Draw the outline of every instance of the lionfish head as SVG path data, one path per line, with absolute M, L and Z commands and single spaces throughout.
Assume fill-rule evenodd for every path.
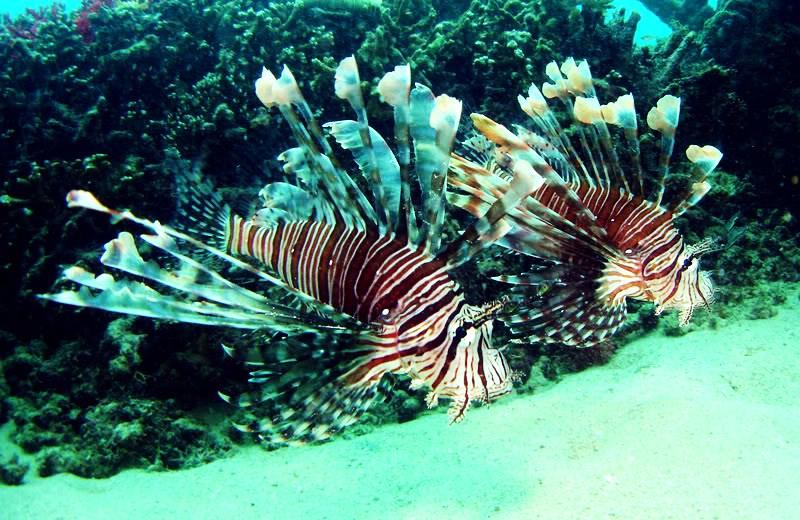
M 459 422 L 467 411 L 471 401 L 476 400 L 487 403 L 509 393 L 513 387 L 513 374 L 501 349 L 492 347 L 492 333 L 495 316 L 502 306 L 504 302 L 495 302 L 482 306 L 463 305 L 459 313 L 450 320 L 448 327 L 446 353 L 453 358 L 443 375 L 428 395 L 428 406 L 434 406 L 440 396 L 454 400 L 449 412 L 451 422 Z
M 702 254 L 710 250 L 711 246 L 709 242 L 705 241 L 696 245 L 687 247 L 678 258 L 673 275 L 673 291 L 657 306 L 656 313 L 660 314 L 663 310 L 674 309 L 679 311 L 679 321 L 681 326 L 687 325 L 691 319 L 694 309 L 701 306 L 709 310 L 714 300 L 714 287 L 710 274 L 706 271 L 701 271 L 699 267 L 699 259 Z

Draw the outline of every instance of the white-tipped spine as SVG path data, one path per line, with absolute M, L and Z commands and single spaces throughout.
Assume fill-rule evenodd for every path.
M 707 175 L 716 168 L 722 157 L 722 153 L 715 147 L 708 145 L 701 147 L 696 145 L 692 145 L 687 148 L 686 153 L 688 159 L 698 167 Z
M 584 124 L 594 124 L 603 120 L 601 113 L 601 109 L 597 98 L 588 98 L 580 96 L 576 96 L 573 111 L 576 118 Z
M 669 137 L 674 136 L 675 130 L 678 125 L 680 109 L 680 98 L 671 95 L 667 95 L 659 99 L 656 107 L 651 108 L 647 116 L 647 123 L 651 129 L 656 130 Z
M 264 67 L 262 67 L 262 76 L 255 81 L 255 91 L 258 98 L 267 108 L 271 108 L 276 103 L 273 95 L 273 87 L 276 81 L 276 78 L 273 73 Z
M 408 104 L 409 93 L 411 84 L 410 67 L 407 65 L 396 66 L 394 70 L 385 74 L 378 84 L 378 91 L 383 101 L 391 106 L 395 107 L 399 105 Z
M 451 143 L 446 146 L 449 147 L 455 137 L 459 125 L 462 107 L 461 101 L 448 95 L 444 94 L 436 97 L 435 104 L 430 116 L 430 124 L 437 132 L 437 137 L 444 143 Z
M 293 75 L 288 67 L 284 65 L 281 75 L 273 84 L 272 93 L 274 102 L 280 105 L 289 105 L 302 102 L 302 95 L 298 85 Z
M 336 69 L 334 87 L 336 96 L 341 99 L 345 99 L 350 103 L 354 110 L 358 110 L 364 107 L 363 99 L 360 87 L 360 78 L 355 58 L 351 56 L 342 60 Z

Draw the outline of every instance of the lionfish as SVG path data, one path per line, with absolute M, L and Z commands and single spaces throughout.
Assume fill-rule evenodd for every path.
M 473 400 L 488 402 L 511 392 L 513 375 L 501 350 L 492 346 L 493 322 L 504 301 L 478 305 L 468 304 L 458 283 L 448 273 L 497 238 L 505 211 L 536 186 L 536 177 L 522 176 L 508 185 L 521 194 L 500 198 L 490 216 L 481 217 L 450 243 L 441 245 L 449 157 L 460 119 L 461 102 L 447 95 L 434 96 L 430 89 L 418 84 L 412 89 L 409 66 L 398 66 L 382 78 L 377 88 L 382 99 L 393 107 L 396 155 L 381 135 L 369 125 L 356 62 L 352 57 L 342 60 L 335 73 L 335 95 L 348 101 L 357 119 L 319 124 L 288 67 L 278 78 L 265 68 L 255 84 L 256 95 L 267 108 L 277 105 L 298 144 L 279 156 L 288 180 L 269 184 L 258 193 L 264 204 L 250 219 L 234 214 L 198 172 L 188 169 L 177 176 L 180 223 L 170 226 L 107 207 L 88 191 L 71 191 L 66 198 L 70 207 L 92 209 L 142 226 L 152 233 L 140 236 L 172 264 L 142 259 L 132 235 L 124 231 L 106 245 L 101 264 L 136 277 L 116 279 L 109 273 L 96 275 L 74 265 L 63 274 L 80 288 L 43 296 L 56 302 L 128 314 L 186 322 L 264 331 L 264 344 L 254 348 L 226 348 L 226 352 L 252 365 L 250 382 L 261 386 L 237 396 L 220 395 L 240 407 L 266 402 L 273 404 L 268 416 L 238 426 L 244 431 L 257 431 L 267 442 L 301 442 L 324 439 L 359 419 L 395 373 L 412 377 L 411 388 L 430 387 L 426 403 L 433 407 L 441 397 L 452 400 L 450 422 L 460 421 Z M 209 259 L 222 260 L 269 283 L 269 290 L 260 294 L 224 277 Z M 351 155 L 374 193 L 371 202 L 337 159 L 322 127 Z M 415 175 L 424 200 L 413 202 L 410 182 Z
M 641 165 L 636 113 L 632 94 L 626 94 L 611 103 L 600 105 L 586 60 L 577 64 L 571 57 L 560 68 L 554 61 L 545 68 L 548 78 L 541 90 L 532 84 L 527 95 L 517 97 L 521 108 L 532 119 L 534 131 L 517 125 L 515 132 L 481 115 L 471 115 L 476 127 L 483 134 L 465 141 L 466 157 L 454 156 L 448 182 L 460 192 L 447 194 L 452 203 L 478 216 L 515 187 L 510 182 L 512 173 L 523 165 L 539 174 L 544 182 L 504 217 L 506 234 L 496 242 L 511 250 L 533 258 L 537 268 L 523 274 L 498 276 L 499 280 L 514 285 L 518 307 L 503 319 L 515 335 L 514 342 L 531 341 L 587 347 L 597 344 L 618 330 L 626 318 L 627 298 L 654 302 L 657 314 L 668 309 L 678 309 L 681 326 L 688 323 L 696 306 L 710 307 L 715 289 L 707 272 L 699 271 L 699 256 L 718 247 L 710 240 L 686 246 L 673 221 L 698 202 L 711 188 L 706 179 L 723 156 L 714 146 L 689 146 L 685 153 L 692 164 L 688 188 L 665 205 L 664 196 L 680 109 L 680 98 L 669 95 L 662 97 L 646 116 L 647 125 L 660 133 L 660 155 L 656 172 L 646 185 Z M 616 143 L 609 125 L 621 127 L 625 144 Z M 553 110 L 546 99 L 559 98 L 566 114 Z M 616 148 L 625 148 L 629 161 L 622 165 Z M 566 130 L 559 121 L 572 122 Z

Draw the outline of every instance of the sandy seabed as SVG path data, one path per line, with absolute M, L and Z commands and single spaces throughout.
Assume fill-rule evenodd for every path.
M 106 480 L 87 480 L 70 475 L 36 478 L 19 487 L 0 487 L 0 519 L 147 519 L 151 518 L 234 519 L 485 519 L 777 519 L 800 518 L 800 306 L 795 302 L 770 320 L 733 322 L 718 331 L 702 330 L 675 339 L 654 334 L 627 345 L 606 365 L 565 377 L 561 382 L 535 394 L 503 399 L 489 407 L 472 410 L 463 424 L 448 427 L 446 415 L 435 412 L 412 422 L 384 427 L 364 436 L 314 446 L 266 452 L 256 447 L 239 450 L 233 457 L 190 470 L 165 473 L 127 471 Z

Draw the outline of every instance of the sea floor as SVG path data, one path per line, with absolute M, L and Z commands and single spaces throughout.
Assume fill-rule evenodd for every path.
M 535 394 L 508 399 L 471 412 L 464 423 L 449 427 L 444 413 L 432 413 L 412 422 L 384 427 L 364 436 L 316 446 L 266 452 L 256 447 L 242 450 L 232 457 L 196 469 L 166 473 L 127 471 L 106 480 L 86 480 L 70 475 L 34 478 L 21 487 L 0 487 L 0 518 L 19 519 L 167 518 L 350 519 L 485 519 L 608 519 L 754 519 L 797 518 L 800 491 L 800 308 L 796 302 L 771 320 L 735 322 L 718 331 L 698 331 L 675 339 L 654 334 L 627 345 L 606 365 L 565 377 L 561 382 Z

